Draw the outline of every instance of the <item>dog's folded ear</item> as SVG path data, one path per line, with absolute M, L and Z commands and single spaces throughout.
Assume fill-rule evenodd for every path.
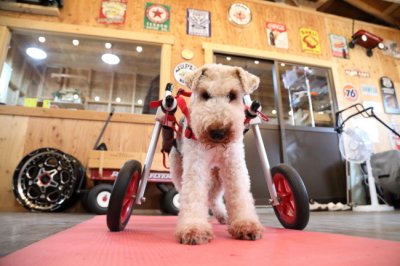
M 195 88 L 197 83 L 203 72 L 203 68 L 193 71 L 187 72 L 184 77 L 184 79 L 186 86 L 192 90 Z
M 238 76 L 242 84 L 244 90 L 246 94 L 250 94 L 258 88 L 260 81 L 260 79 L 256 76 L 246 71 L 240 67 L 236 67 L 236 73 Z

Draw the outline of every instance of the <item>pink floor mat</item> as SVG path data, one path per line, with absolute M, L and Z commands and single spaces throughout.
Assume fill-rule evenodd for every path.
M 174 237 L 174 231 L 177 218 L 172 216 L 133 216 L 124 232 L 110 233 L 106 227 L 106 216 L 98 216 L 94 218 L 19 250 L 0 259 L 0 266 L 38 265 L 43 266 L 61 266 L 68 265 L 81 266 L 94 265 L 120 266 L 127 265 L 137 266 L 152 265 L 208 265 L 212 266 L 229 265 L 253 266 L 258 265 L 378 265 L 386 266 L 391 265 L 400 265 L 400 242 L 396 242 L 332 234 L 291 230 L 266 227 L 263 239 L 256 241 L 242 241 L 232 239 L 226 230 L 226 226 L 213 223 L 215 238 L 211 243 L 204 245 L 190 246 L 178 244 Z

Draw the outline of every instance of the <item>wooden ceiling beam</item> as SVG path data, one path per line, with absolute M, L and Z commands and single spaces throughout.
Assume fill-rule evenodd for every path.
M 398 8 L 400 8 L 400 6 L 395 4 L 393 4 L 391 5 L 384 10 L 383 13 L 384 15 L 388 15 L 390 14 Z
M 344 1 L 353 6 L 359 9 L 388 23 L 394 26 L 399 26 L 400 22 L 397 20 L 384 14 L 382 11 L 378 10 L 370 5 L 367 4 L 367 3 L 357 0 L 344 0 Z

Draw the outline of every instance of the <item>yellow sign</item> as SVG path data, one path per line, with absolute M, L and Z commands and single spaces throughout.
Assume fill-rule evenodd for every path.
M 307 28 L 300 28 L 300 34 L 302 50 L 305 52 L 317 54 L 321 54 L 320 40 L 319 37 L 318 33 L 314 30 Z
M 37 98 L 25 98 L 24 101 L 24 106 L 27 107 L 37 107 Z
M 51 104 L 51 100 L 43 100 L 43 104 L 42 107 L 45 108 L 50 108 Z

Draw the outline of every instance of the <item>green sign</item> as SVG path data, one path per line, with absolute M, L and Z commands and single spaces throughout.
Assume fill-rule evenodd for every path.
M 162 31 L 168 32 L 169 31 L 170 23 L 170 7 L 166 5 L 151 3 L 147 2 L 145 6 L 144 28 L 146 29 Z

